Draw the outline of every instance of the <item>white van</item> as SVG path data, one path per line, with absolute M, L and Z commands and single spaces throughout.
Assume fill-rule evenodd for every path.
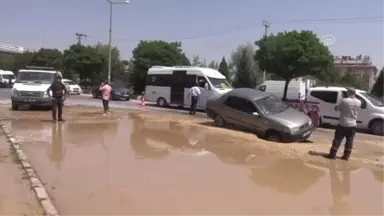
M 300 80 L 302 79 L 296 79 L 298 80 L 294 80 L 290 81 L 288 85 L 286 99 L 291 100 L 305 100 L 306 90 L 306 89 L 310 87 L 307 83 L 307 82 Z M 285 85 L 286 81 L 268 80 L 257 87 L 258 90 L 267 92 L 275 95 L 276 97 L 281 98 L 283 97 Z
M 210 68 L 206 68 L 186 66 L 164 67 L 166 66 L 153 66 L 148 71 L 146 78 L 145 99 L 150 102 L 156 102 L 158 106 L 165 106 L 169 105 L 182 106 L 190 106 L 191 101 L 188 95 L 190 88 L 195 86 L 198 81 L 202 93 L 199 98 L 197 108 L 204 109 L 208 99 L 212 97 L 218 96 L 232 90 L 232 88 L 223 75 L 218 71 Z
M 308 89 L 307 101 L 312 102 L 318 102 L 320 107 L 321 124 L 326 124 L 336 126 L 338 123 L 340 113 L 336 110 L 336 106 L 340 103 L 341 99 L 346 96 L 346 88 L 340 87 L 314 87 Z M 357 127 L 361 129 L 368 129 L 374 134 L 379 135 L 383 133 L 384 113 L 384 105 L 383 101 L 370 93 L 362 90 L 356 90 L 356 98 L 362 102 L 361 109 L 358 114 Z
M 27 66 L 26 69 L 22 69 L 18 71 L 18 75 L 16 80 L 13 86 L 11 95 L 12 107 L 13 110 L 17 110 L 20 105 L 29 105 L 44 106 L 51 107 L 52 105 L 51 101 L 48 97 L 46 91 L 55 79 L 57 73 L 61 73 L 57 71 L 52 68 L 44 67 L 37 67 Z
M 16 78 L 13 72 L 11 71 L 0 70 L 0 86 L 3 87 L 11 87 L 14 82 L 15 82 Z M 9 81 L 11 78 L 11 83 L 9 83 Z

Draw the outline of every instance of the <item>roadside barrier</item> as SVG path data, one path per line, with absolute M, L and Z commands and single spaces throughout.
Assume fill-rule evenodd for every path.
M 142 108 L 146 107 L 145 101 L 145 97 L 143 97 L 145 96 L 141 97 L 141 101 L 140 105 Z

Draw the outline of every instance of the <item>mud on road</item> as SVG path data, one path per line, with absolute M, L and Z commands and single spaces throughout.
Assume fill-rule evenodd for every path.
M 310 156 L 307 151 L 327 152 L 333 135 L 331 131 L 317 129 L 311 138 L 312 143 L 297 143 L 285 144 L 268 142 L 258 138 L 252 134 L 232 130 L 213 127 L 207 119 L 167 113 L 132 112 L 125 110 L 115 110 L 110 117 L 103 117 L 99 109 L 79 107 L 71 107 L 65 112 L 66 122 L 51 124 L 49 111 L 11 112 L 7 109 L 0 109 L 7 125 L 19 141 L 54 200 L 61 214 L 245 214 L 314 214 L 318 215 L 331 214 L 383 214 L 383 173 L 382 168 L 383 147 L 382 138 L 366 135 L 357 135 L 352 161 L 329 161 L 321 157 Z

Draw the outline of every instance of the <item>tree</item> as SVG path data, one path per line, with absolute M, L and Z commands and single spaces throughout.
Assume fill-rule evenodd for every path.
M 217 70 L 219 66 L 218 63 L 212 60 L 208 65 L 208 67 L 213 69 Z
M 285 84 L 283 98 L 285 100 L 289 83 L 292 79 L 304 76 L 323 77 L 325 76 L 323 74 L 328 72 L 328 68 L 333 64 L 333 57 L 327 47 L 323 45 L 314 33 L 310 31 L 302 31 L 300 32 L 295 31 L 283 32 L 276 35 L 265 36 L 255 43 L 259 48 L 256 53 L 255 59 L 262 70 L 266 69 L 270 73 L 272 73 L 285 80 Z
M 241 45 L 237 48 L 235 52 L 232 53 L 232 62 L 234 65 L 234 76 L 233 87 L 238 88 L 243 87 L 252 88 L 256 87 L 258 78 L 260 77 L 260 71 L 258 68 L 257 64 L 254 60 L 255 51 L 255 47 L 251 44 L 244 44 L 246 45 Z
M 372 93 L 379 97 L 383 97 L 384 93 L 383 90 L 384 92 L 383 88 L 384 82 L 383 72 L 384 68 L 382 68 L 376 81 L 371 91 L 371 93 Z
M 75 44 L 70 46 L 67 50 L 64 51 L 63 58 L 63 63 L 65 70 L 64 76 L 72 76 L 75 74 L 79 74 L 80 80 L 86 84 L 89 84 L 89 82 L 97 82 L 102 80 L 100 79 L 106 79 L 106 77 L 101 77 L 105 64 L 106 60 L 104 56 L 100 53 L 92 46 L 84 46 L 77 44 Z
M 57 49 L 49 49 L 41 48 L 39 51 L 34 54 L 30 62 L 31 66 L 40 66 L 53 67 L 58 70 L 60 70 L 62 67 L 62 60 L 63 56 L 61 52 Z
M 229 70 L 228 65 L 226 61 L 225 57 L 223 57 L 219 65 L 218 70 L 218 71 L 228 79 L 230 78 Z
M 140 41 L 136 48 L 132 51 L 133 57 L 133 66 L 134 68 L 132 74 L 130 74 L 130 81 L 133 85 L 135 92 L 140 92 L 144 91 L 145 85 L 145 80 L 146 74 L 149 68 L 155 65 L 170 66 L 183 66 L 190 65 L 190 61 L 183 52 L 181 46 L 181 42 L 173 42 L 171 43 L 163 41 Z
M 120 50 L 116 47 L 112 47 L 111 58 L 111 80 L 118 79 L 122 79 L 124 75 L 125 69 L 125 65 L 123 61 L 121 60 L 120 55 Z M 108 77 L 109 51 L 109 46 L 110 45 L 106 44 L 97 43 L 94 47 L 95 47 L 96 51 L 103 55 L 106 60 L 102 74 L 103 77 Z

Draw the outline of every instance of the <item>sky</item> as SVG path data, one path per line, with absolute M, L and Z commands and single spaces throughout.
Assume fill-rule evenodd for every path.
M 345 20 L 336 22 L 320 21 L 308 21 L 313 20 L 375 17 L 383 17 L 383 0 L 261 0 L 132 0 L 129 4 L 119 4 L 113 6 L 113 20 L 112 43 L 120 49 L 122 58 L 129 59 L 132 55 L 132 51 L 140 40 L 156 40 L 181 41 L 183 50 L 191 59 L 193 55 L 198 55 L 203 59 L 219 61 L 224 55 L 228 58 L 236 47 L 245 43 L 253 43 L 264 35 L 263 19 L 270 22 L 269 33 L 294 30 L 312 30 L 321 38 L 327 35 L 332 35 L 333 45 L 328 46 L 334 55 L 342 55 L 355 56 L 360 54 L 371 56 L 375 65 L 381 68 L 384 64 L 383 45 L 384 36 L 383 19 L 358 21 L 354 20 Z M 109 15 L 109 5 L 106 0 L 0 0 L 0 43 L 16 45 L 32 50 L 42 48 L 57 48 L 62 50 L 77 42 L 76 33 L 86 34 L 87 38 L 83 40 L 83 44 L 92 45 L 98 42 L 108 43 Z M 118 2 L 124 0 L 112 0 Z

